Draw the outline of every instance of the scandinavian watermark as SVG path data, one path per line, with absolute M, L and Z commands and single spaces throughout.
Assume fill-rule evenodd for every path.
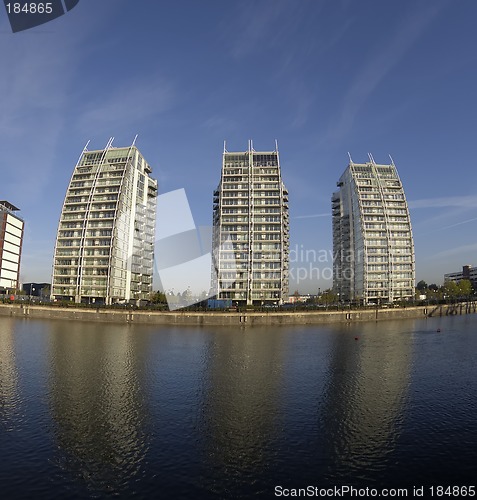
M 306 248 L 302 245 L 296 244 L 289 250 L 290 268 L 290 281 L 297 285 L 301 283 L 318 280 L 332 281 L 334 275 L 334 271 L 337 261 L 341 263 L 340 270 L 340 274 L 344 279 L 351 280 L 353 276 L 354 265 L 364 261 L 364 251 L 356 252 L 351 251 L 345 252 L 334 252 L 328 249 L 314 249 Z

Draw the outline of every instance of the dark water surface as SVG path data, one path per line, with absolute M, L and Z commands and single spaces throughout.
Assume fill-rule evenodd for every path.
M 227 498 L 274 497 L 274 487 L 299 488 L 351 485 L 372 488 L 475 484 L 477 476 L 477 315 L 442 318 L 342 325 L 240 329 L 224 328 L 150 327 L 53 321 L 24 320 L 0 317 L 0 493 L 3 498 Z

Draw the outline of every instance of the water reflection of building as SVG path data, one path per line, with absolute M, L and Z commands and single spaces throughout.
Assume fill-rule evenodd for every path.
M 1 317 L 0 320 L 0 421 L 5 430 L 10 430 L 14 427 L 19 404 L 18 387 L 18 374 L 15 359 L 14 320 L 8 317 Z
M 206 385 L 207 390 L 202 404 L 200 436 L 205 437 L 203 461 L 208 475 L 202 479 L 203 485 L 210 493 L 224 497 L 232 495 L 231 491 L 236 485 L 239 490 L 256 479 L 268 467 L 281 431 L 280 426 L 276 419 L 280 402 L 280 386 L 283 382 L 283 334 L 279 331 L 256 328 L 239 333 L 235 331 L 221 331 L 216 333 L 221 337 L 217 342 L 212 342 L 209 348 L 206 371 L 208 378 Z
M 58 461 L 67 472 L 86 480 L 87 485 L 95 489 L 117 491 L 139 473 L 148 445 L 143 423 L 147 415 L 147 409 L 144 405 L 142 379 L 144 360 L 137 358 L 147 351 L 140 343 L 140 336 L 134 336 L 126 326 L 72 323 L 66 326 L 62 323 L 52 325 L 49 350 L 50 360 L 50 403 L 52 415 L 56 423 L 56 437 L 59 449 Z
M 330 363 L 327 387 L 324 394 L 323 427 L 325 431 L 324 453 L 329 461 L 329 478 L 341 477 L 357 481 L 362 473 L 375 477 L 389 466 L 385 458 L 393 450 L 399 435 L 407 398 L 411 367 L 412 343 L 404 338 L 394 329 L 404 327 L 400 324 L 366 323 L 349 327 L 349 335 L 337 333 Z

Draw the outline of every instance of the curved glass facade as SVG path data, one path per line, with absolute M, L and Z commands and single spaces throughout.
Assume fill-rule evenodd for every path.
M 150 177 L 152 170 L 135 146 L 123 148 L 113 148 L 111 139 L 104 150 L 90 151 L 84 150 L 74 170 L 65 198 L 59 224 L 55 248 L 52 283 L 52 298 L 59 300 L 66 300 L 78 302 L 110 304 L 121 301 L 135 301 L 147 299 L 152 289 L 157 181 Z
M 415 277 L 415 268 L 414 247 L 410 217 L 403 187 L 394 163 L 387 165 L 378 165 L 371 158 L 369 163 L 362 164 L 350 163 L 337 184 L 340 189 L 332 195 L 333 252 L 335 257 L 333 269 L 334 291 L 339 294 L 340 300 L 380 304 L 410 299 L 414 297 Z

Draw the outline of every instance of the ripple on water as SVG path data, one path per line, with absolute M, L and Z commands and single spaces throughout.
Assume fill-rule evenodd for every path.
M 273 484 L 302 487 L 308 484 L 403 485 L 410 481 L 429 482 L 431 477 L 448 481 L 469 479 L 475 471 L 477 432 L 475 420 L 477 389 L 472 353 L 477 349 L 477 341 L 454 320 L 446 326 L 452 335 L 437 335 L 425 321 L 363 324 L 329 328 L 308 327 L 238 331 L 222 330 L 128 327 L 48 323 L 28 333 L 28 322 L 16 337 L 2 335 L 0 317 L 0 397 L 2 453 L 0 480 L 7 493 L 48 498 L 122 496 L 148 496 L 214 498 L 242 498 L 273 494 Z M 26 340 L 34 334 L 33 344 Z

